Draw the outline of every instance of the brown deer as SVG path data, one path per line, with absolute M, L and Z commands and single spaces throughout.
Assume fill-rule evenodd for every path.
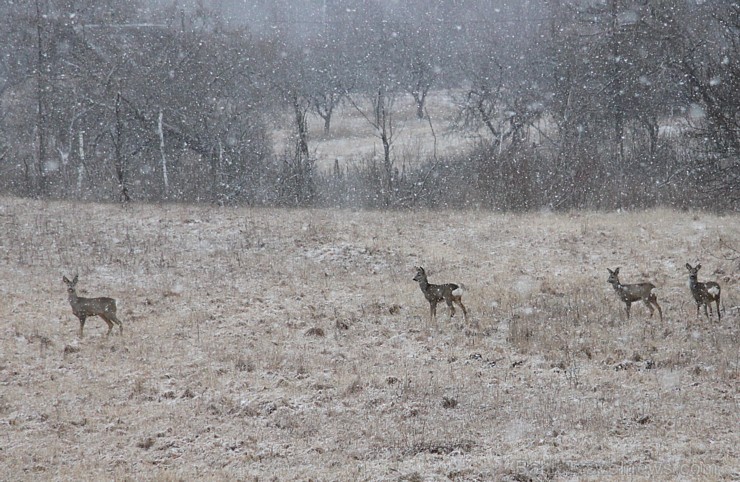
M 662 310 L 657 301 L 657 297 L 654 291 L 656 287 L 651 283 L 647 282 L 632 284 L 621 284 L 618 277 L 620 268 L 618 267 L 613 271 L 607 268 L 610 274 L 607 282 L 611 284 L 621 300 L 626 304 L 625 311 L 629 320 L 631 304 L 641 300 L 649 308 L 651 318 L 654 312 L 653 305 L 657 308 L 659 313 L 661 322 L 663 321 Z
M 463 289 L 461 286 L 453 283 L 438 285 L 429 283 L 425 272 L 422 267 L 417 267 L 417 272 L 413 280 L 418 282 L 421 290 L 430 305 L 430 320 L 436 323 L 436 307 L 438 302 L 445 301 L 449 308 L 450 316 L 450 320 L 455 315 L 455 309 L 453 303 L 459 304 L 463 312 L 464 320 L 467 321 L 467 311 L 461 300 Z
M 711 301 L 716 302 L 716 309 L 718 317 L 718 321 L 721 321 L 720 306 L 720 302 L 721 288 L 719 284 L 713 281 L 702 282 L 698 282 L 698 272 L 702 264 L 698 264 L 694 268 L 687 262 L 686 267 L 689 272 L 689 278 L 688 285 L 696 303 L 697 309 L 697 318 L 699 315 L 700 306 L 704 305 L 705 316 L 709 319 L 712 313 Z
M 116 316 L 116 301 L 110 297 L 87 298 L 77 296 L 76 287 L 78 281 L 78 277 L 76 274 L 72 281 L 68 280 L 66 276 L 63 276 L 63 282 L 67 285 L 68 299 L 74 315 L 78 317 L 80 324 L 79 336 L 82 338 L 85 321 L 88 316 L 100 316 L 107 324 L 109 329 L 106 336 L 110 335 L 114 323 L 118 325 L 121 335 L 123 330 L 122 323 Z

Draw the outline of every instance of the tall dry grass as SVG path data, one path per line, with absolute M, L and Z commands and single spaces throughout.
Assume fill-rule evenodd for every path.
M 305 480 L 480 480 L 737 478 L 738 306 L 740 227 L 737 216 L 661 210 L 635 213 L 499 214 L 484 212 L 372 212 L 222 208 L 181 205 L 108 205 L 4 199 L 0 203 L 0 321 L 0 424 L 0 479 Z M 125 335 L 105 337 L 106 325 L 91 318 L 81 341 L 60 277 L 80 273 L 80 295 L 116 297 Z M 413 278 L 415 265 L 424 265 L 432 282 L 464 282 L 471 323 L 449 322 L 441 307 L 436 326 L 428 323 L 428 306 Z M 623 282 L 649 280 L 657 285 L 666 320 L 648 319 L 645 307 L 634 305 L 629 322 L 606 277 L 618 265 Z M 702 261 L 702 275 L 723 284 L 723 322 L 696 319 L 683 264 Z

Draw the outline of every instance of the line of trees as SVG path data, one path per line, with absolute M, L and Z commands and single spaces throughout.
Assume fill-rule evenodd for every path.
M 0 193 L 53 198 L 338 206 L 385 208 L 412 206 L 512 209 L 629 208 L 663 204 L 735 210 L 740 206 L 740 9 L 736 2 L 525 0 L 519 4 L 479 0 L 404 1 L 346 0 L 255 2 L 260 22 L 240 23 L 206 7 L 147 9 L 145 2 L 105 0 L 36 0 L 0 5 Z M 451 158 L 431 157 L 400 165 L 395 151 L 397 107 L 402 96 L 413 99 L 417 117 L 435 133 L 434 115 L 425 103 L 431 90 L 449 91 L 459 113 L 452 128 L 480 134 L 479 146 Z M 361 115 L 382 145 L 382 154 L 324 171 L 317 170 L 308 126 L 311 115 L 320 118 L 327 133 L 333 128 L 333 116 L 341 102 Z M 272 132 L 288 126 L 293 133 L 289 149 L 274 153 Z

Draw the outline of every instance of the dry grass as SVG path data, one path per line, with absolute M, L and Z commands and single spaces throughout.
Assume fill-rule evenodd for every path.
M 233 209 L 172 205 L 123 207 L 4 199 L 0 203 L 1 334 L 0 339 L 0 479 L 5 480 L 197 480 L 351 480 L 738 479 L 739 263 L 724 246 L 740 247 L 740 217 L 666 211 L 620 214 L 506 215 L 476 212 L 363 213 L 344 211 Z M 412 277 L 415 264 L 426 266 L 431 282 L 464 282 L 472 324 L 448 323 L 441 307 L 438 326 L 428 325 L 428 306 Z M 105 322 L 90 318 L 81 341 L 60 277 L 80 272 L 79 295 L 117 297 L 125 335 L 105 338 Z M 648 319 L 644 306 L 634 306 L 629 322 L 607 279 L 606 267 L 622 266 L 622 282 L 648 279 L 658 285 L 666 322 Z M 721 282 L 725 309 L 722 323 L 696 318 L 683 264 L 702 261 L 702 278 Z

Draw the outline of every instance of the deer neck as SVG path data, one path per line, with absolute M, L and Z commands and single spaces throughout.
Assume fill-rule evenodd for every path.
M 422 292 L 426 293 L 428 291 L 429 285 L 429 284 L 426 278 L 425 277 L 421 279 L 420 278 L 419 283 L 420 287 L 422 291 Z
M 74 290 L 68 293 L 68 299 L 70 303 L 72 306 L 76 306 L 79 302 L 79 298 L 77 295 L 75 290 Z

